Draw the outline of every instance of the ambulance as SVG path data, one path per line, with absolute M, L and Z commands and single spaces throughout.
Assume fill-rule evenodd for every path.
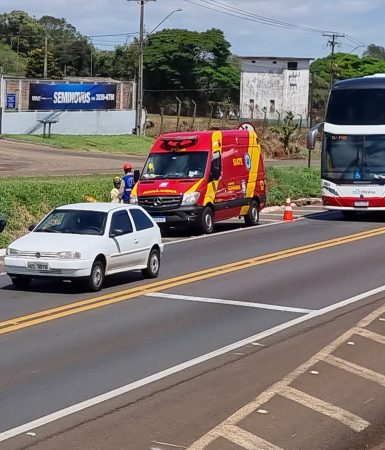
M 151 149 L 143 169 L 131 193 L 130 202 L 142 206 L 151 215 L 161 228 L 182 225 L 192 225 L 201 233 L 209 234 L 213 231 L 214 223 L 235 217 L 243 217 L 247 226 L 258 225 L 260 212 L 266 203 L 266 185 L 264 165 L 260 146 L 255 129 L 251 123 L 240 124 L 239 129 L 215 129 L 207 131 L 169 133 L 158 137 Z

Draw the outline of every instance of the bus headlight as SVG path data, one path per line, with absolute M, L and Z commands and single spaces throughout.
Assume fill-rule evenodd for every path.
M 199 198 L 200 194 L 200 192 L 188 192 L 190 193 L 185 193 L 183 196 L 182 202 L 181 204 L 185 206 L 191 205 L 195 205 L 197 202 Z

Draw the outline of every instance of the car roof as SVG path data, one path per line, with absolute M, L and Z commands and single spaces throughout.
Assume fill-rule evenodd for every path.
M 56 209 L 75 210 L 93 211 L 104 212 L 108 212 L 119 209 L 126 208 L 130 209 L 139 207 L 136 205 L 114 203 L 100 202 L 93 203 L 89 202 L 80 203 L 64 205 L 56 208 Z

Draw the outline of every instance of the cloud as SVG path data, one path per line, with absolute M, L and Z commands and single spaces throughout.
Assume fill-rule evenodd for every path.
M 327 39 L 320 33 L 296 31 L 264 25 L 248 20 L 244 20 L 209 10 L 210 4 L 201 0 L 192 0 L 207 7 L 203 8 L 183 0 L 158 0 L 147 2 L 145 8 L 145 26 L 147 31 L 153 30 L 169 13 L 178 8 L 183 8 L 182 12 L 172 14 L 159 28 L 184 28 L 192 30 L 202 31 L 215 27 L 223 30 L 227 40 L 231 43 L 233 52 L 240 55 L 312 56 L 316 57 L 325 56 L 329 51 L 326 45 Z M 214 0 L 240 10 L 281 21 L 326 30 L 332 30 L 347 34 L 367 44 L 383 45 L 384 37 L 383 29 L 384 15 L 383 0 L 309 0 L 302 2 L 291 0 L 221 0 Z M 0 13 L 17 9 L 24 10 L 31 15 L 38 17 L 46 14 L 64 18 L 82 33 L 88 35 L 123 33 L 137 33 L 139 28 L 139 7 L 137 1 L 115 0 L 95 0 L 86 2 L 77 0 L 0 0 Z M 124 42 L 126 37 L 95 40 L 96 45 L 105 44 L 106 48 L 112 48 L 114 44 Z M 342 44 L 341 51 L 351 51 L 356 44 L 348 39 L 341 39 Z

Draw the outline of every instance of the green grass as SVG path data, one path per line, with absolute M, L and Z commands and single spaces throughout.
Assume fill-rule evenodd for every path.
M 316 167 L 311 167 L 310 169 L 302 167 L 267 167 L 267 179 L 268 191 L 267 202 L 268 206 L 279 205 L 284 204 L 288 194 L 294 200 L 299 198 L 312 197 L 320 197 L 321 193 L 320 182 L 320 170 Z
M 146 136 L 139 137 L 134 135 L 102 135 L 98 136 L 86 135 L 53 135 L 49 138 L 45 138 L 35 135 L 6 135 L 3 137 L 25 141 L 38 144 L 43 144 L 58 148 L 87 151 L 97 151 L 109 153 L 125 153 L 139 155 L 146 155 L 154 140 L 153 138 Z
M 29 224 L 37 222 L 53 208 L 65 204 L 82 202 L 85 195 L 89 195 L 100 201 L 109 201 L 109 194 L 112 187 L 112 175 L 93 175 L 89 176 L 41 177 L 31 178 L 27 177 L 11 178 L 1 178 L 0 212 L 6 216 L 7 226 L 4 232 L 0 234 L 0 248 L 9 244 L 12 240 L 25 233 Z M 303 197 L 318 197 L 320 193 L 320 180 L 319 169 L 315 168 L 291 167 L 268 167 L 267 172 L 268 194 L 267 206 L 280 205 L 285 203 L 287 195 L 291 195 L 292 200 Z

